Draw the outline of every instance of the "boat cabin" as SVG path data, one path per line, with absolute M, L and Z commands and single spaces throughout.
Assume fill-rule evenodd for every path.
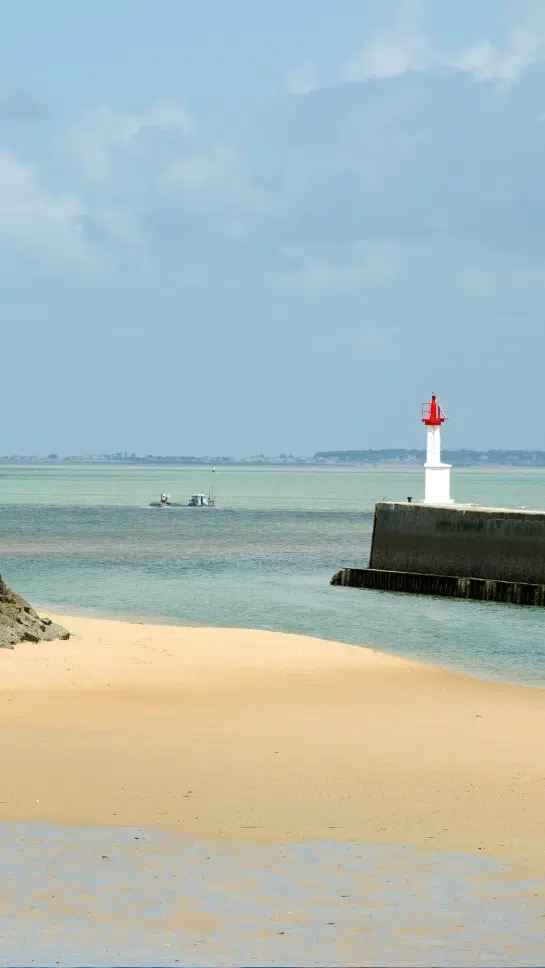
M 213 506 L 213 499 L 209 495 L 201 494 L 195 494 L 190 497 L 189 506 L 196 507 Z

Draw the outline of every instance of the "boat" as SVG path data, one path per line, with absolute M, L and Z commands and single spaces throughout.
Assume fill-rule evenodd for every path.
M 179 502 L 171 502 L 171 495 L 166 493 L 161 493 L 159 501 L 150 502 L 150 507 L 179 507 L 177 508 L 187 506 Z
M 149 507 L 166 508 L 207 507 L 215 507 L 215 498 L 213 492 L 209 492 L 208 495 L 199 493 L 191 495 L 187 504 L 179 502 L 172 502 L 170 494 L 165 493 L 161 493 L 159 501 L 150 502 Z

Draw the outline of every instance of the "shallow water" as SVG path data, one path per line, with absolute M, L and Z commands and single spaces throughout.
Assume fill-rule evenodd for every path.
M 545 883 L 522 882 L 499 863 L 472 856 L 429 854 L 411 849 L 359 844 L 313 843 L 285 846 L 216 845 L 139 829 L 59 829 L 42 825 L 0 825 L 3 883 L 0 923 L 2 959 L 9 965 L 234 965 L 476 965 L 542 965 L 545 936 L 542 903 L 535 898 Z
M 545 686 L 545 611 L 537 609 L 334 588 L 328 582 L 340 565 L 367 565 L 375 500 L 419 495 L 423 480 L 422 469 L 222 469 L 213 475 L 209 468 L 51 467 L 20 468 L 0 466 L 0 556 L 2 576 L 30 601 L 58 610 L 83 609 L 186 624 L 253 627 L 302 633 L 374 647 L 479 675 L 533 685 Z M 459 500 L 490 504 L 545 506 L 545 471 L 495 470 L 461 470 L 453 472 L 453 492 Z M 151 509 L 147 505 L 163 488 L 182 501 L 194 491 L 207 490 L 211 483 L 215 487 L 219 505 L 213 509 Z

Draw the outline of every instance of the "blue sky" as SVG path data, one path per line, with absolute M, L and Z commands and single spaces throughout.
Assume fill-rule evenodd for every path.
M 0 257 L 3 415 L 0 453 L 84 453 L 120 450 L 177 454 L 313 453 L 316 449 L 423 445 L 418 406 L 436 391 L 450 418 L 444 441 L 454 447 L 545 447 L 542 427 L 545 284 L 545 4 L 540 0 L 296 0 L 264 4 L 244 0 L 148 0 L 20 0 L 4 8 L 0 46 Z

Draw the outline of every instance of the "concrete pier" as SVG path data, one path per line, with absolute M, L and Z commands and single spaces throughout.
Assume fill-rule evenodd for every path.
M 369 566 L 376 569 L 490 579 L 538 584 L 545 583 L 545 512 L 461 505 L 434 506 L 393 502 L 376 504 L 372 546 Z
M 335 575 L 330 584 L 348 586 L 541 606 L 545 606 L 545 512 L 458 504 L 432 505 L 398 502 L 382 502 L 376 505 L 369 568 L 344 568 Z

